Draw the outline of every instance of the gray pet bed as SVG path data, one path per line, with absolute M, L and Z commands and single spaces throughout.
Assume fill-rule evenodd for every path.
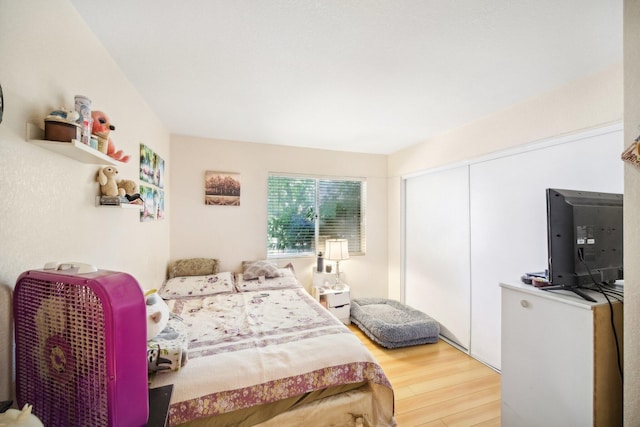
M 351 321 L 355 324 L 368 336 L 374 341 L 387 348 L 395 348 L 437 342 L 439 335 L 439 323 L 424 313 L 397 301 L 379 298 L 360 298 L 351 301 L 350 315 Z

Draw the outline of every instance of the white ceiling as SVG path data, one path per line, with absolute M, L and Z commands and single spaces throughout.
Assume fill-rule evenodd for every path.
M 387 154 L 420 142 L 622 61 L 622 0 L 75 0 L 70 1 L 108 50 L 117 63 L 173 134 L 359 152 Z

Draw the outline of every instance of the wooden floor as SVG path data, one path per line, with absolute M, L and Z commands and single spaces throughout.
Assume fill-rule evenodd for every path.
M 461 426 L 500 427 L 500 377 L 498 373 L 447 343 L 441 340 L 437 343 L 396 349 L 386 349 L 374 343 L 355 326 L 351 324 L 350 328 L 374 355 L 383 368 L 394 389 L 395 397 L 395 413 L 398 427 L 411 427 L 416 426 L 429 427 Z

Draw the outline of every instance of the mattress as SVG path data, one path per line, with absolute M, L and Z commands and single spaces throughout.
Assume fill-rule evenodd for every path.
M 360 402 L 362 413 L 353 413 L 353 403 L 344 405 L 344 416 L 363 419 L 363 424 L 370 426 L 394 426 L 393 390 L 382 369 L 371 354 L 354 335 L 301 287 L 265 289 L 263 285 L 259 291 L 233 292 L 167 300 L 171 312 L 183 319 L 189 331 L 188 363 L 177 372 L 166 372 L 151 377 L 151 388 L 174 383 L 169 419 L 170 425 L 210 426 L 225 425 L 253 425 L 311 410 L 318 405 L 333 405 L 344 400 Z

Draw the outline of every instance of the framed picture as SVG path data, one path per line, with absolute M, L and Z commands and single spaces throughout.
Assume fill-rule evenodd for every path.
M 156 220 L 160 220 L 164 219 L 164 192 L 165 191 L 157 189 L 154 195 L 154 199 L 156 200 Z
M 143 144 L 140 144 L 140 177 L 141 181 L 151 184 L 155 184 L 156 158 L 156 156 L 152 149 L 147 146 Z
M 140 179 L 145 185 L 140 185 L 140 193 L 144 203 L 140 218 L 141 222 L 160 220 L 164 219 L 164 185 L 165 161 L 149 147 L 144 144 L 140 144 Z
M 154 183 L 158 188 L 163 189 L 164 187 L 164 160 L 159 155 L 155 154 L 155 158 L 154 179 Z
M 241 188 L 240 179 L 240 174 L 236 173 L 205 171 L 205 205 L 235 206 L 240 206 L 240 192 Z
M 157 190 L 149 186 L 141 185 L 139 189 L 140 190 L 140 194 L 144 202 L 143 207 L 140 213 L 140 218 L 141 222 L 152 221 L 156 219 L 157 209 L 157 199 L 155 194 Z

